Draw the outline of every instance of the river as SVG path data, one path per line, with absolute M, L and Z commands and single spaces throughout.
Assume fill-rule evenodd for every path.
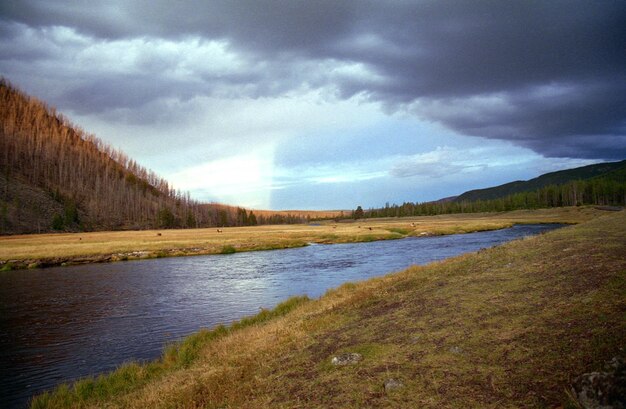
M 171 258 L 5 272 L 0 275 L 0 407 L 15 408 L 25 407 L 30 397 L 63 382 L 112 370 L 124 362 L 159 358 L 165 344 L 179 339 L 201 328 L 208 328 L 220 323 L 227 324 L 244 316 L 256 314 L 260 308 L 271 308 L 282 300 L 294 295 L 321 296 L 327 290 L 349 281 L 357 281 L 403 269 L 414 264 L 422 264 L 489 247 L 517 238 L 555 229 L 561 225 L 518 225 L 508 229 L 459 235 L 413 238 L 365 243 L 309 246 L 303 248 L 218 255 Z

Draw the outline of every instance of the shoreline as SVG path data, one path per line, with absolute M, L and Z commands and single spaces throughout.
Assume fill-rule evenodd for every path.
M 106 375 L 89 377 L 34 397 L 30 407 L 72 407 L 76 404 L 113 407 L 193 407 L 226 405 L 230 407 L 293 407 L 306 401 L 310 406 L 358 407 L 366 401 L 374 406 L 418 406 L 427 400 L 429 407 L 546 406 L 572 406 L 574 397 L 567 392 L 573 378 L 597 369 L 613 357 L 623 355 L 621 341 L 626 330 L 623 320 L 624 260 L 617 248 L 624 248 L 624 212 L 577 226 L 420 266 L 357 283 L 347 283 L 312 301 L 300 296 L 229 325 L 198 331 L 166 349 L 160 359 L 143 363 L 129 363 Z M 336 356 L 359 355 L 359 362 L 342 367 L 333 363 Z M 400 383 L 399 390 L 388 391 L 386 385 L 390 378 Z M 540 388 L 542 395 L 531 393 Z M 241 389 L 255 392 L 242 394 Z
M 136 261 L 160 258 L 185 257 L 213 255 L 223 255 L 246 252 L 280 250 L 305 247 L 312 245 L 330 245 L 356 243 L 366 243 L 375 241 L 398 240 L 413 237 L 428 237 L 446 235 L 475 233 L 482 231 L 494 231 L 513 227 L 515 223 L 511 225 L 495 226 L 478 230 L 446 233 L 429 233 L 417 235 L 409 235 L 391 234 L 381 237 L 358 237 L 353 240 L 334 240 L 322 239 L 318 241 L 287 243 L 281 246 L 255 247 L 224 247 L 219 251 L 214 251 L 214 248 L 166 248 L 156 251 L 140 250 L 118 253 L 50 258 L 5 260 L 0 260 L 0 271 L 45 268 L 129 261 Z M 535 223 L 539 224 L 552 224 L 550 223 Z
M 368 219 L 347 223 L 326 222 L 318 225 L 273 225 L 246 227 L 162 230 L 44 234 L 0 237 L 0 271 L 4 271 L 161 258 L 223 254 L 239 252 L 275 250 L 302 247 L 312 244 L 331 244 L 356 243 L 396 239 L 488 231 L 511 227 L 516 224 L 546 224 L 550 223 L 577 224 L 607 213 L 600 210 L 586 207 L 578 208 L 573 207 L 493 213 L 461 214 L 400 218 Z

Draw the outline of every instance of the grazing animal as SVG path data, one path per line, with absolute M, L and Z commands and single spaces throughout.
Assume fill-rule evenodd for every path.
M 219 233 L 222 233 L 224 231 L 221 229 L 217 229 L 218 234 Z
M 161 233 L 157 233 L 157 236 L 162 236 L 162 234 Z
M 372 228 L 372 227 L 368 227 L 368 228 L 371 232 Z

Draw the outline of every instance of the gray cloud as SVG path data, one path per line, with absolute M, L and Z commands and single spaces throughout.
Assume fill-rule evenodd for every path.
M 57 102 L 85 112 L 135 106 L 160 98 L 188 99 L 196 95 L 248 96 L 255 97 L 280 95 L 302 88 L 332 88 L 341 99 L 357 95 L 381 103 L 390 111 L 407 110 L 424 119 L 436 121 L 461 134 L 512 141 L 547 156 L 614 159 L 626 157 L 626 54 L 623 47 L 626 42 L 626 6 L 623 2 L 555 1 L 499 2 L 429 1 L 388 3 L 373 1 L 214 1 L 201 4 L 191 1 L 149 0 L 81 6 L 69 1 L 30 0 L 0 3 L 0 35 L 5 38 L 19 38 L 25 26 L 36 32 L 55 26 L 71 27 L 88 42 L 104 44 L 150 38 L 176 42 L 217 41 L 228 45 L 225 53 L 241 59 L 238 69 L 204 72 L 200 64 L 180 65 L 181 55 L 167 54 L 167 44 L 143 44 L 156 50 L 154 56 L 134 61 L 130 68 L 140 71 L 80 71 L 80 82 L 68 77 L 68 92 L 57 96 Z M 50 60 L 63 60 L 65 51 L 54 43 L 49 47 L 20 47 L 0 58 L 0 69 L 7 72 L 17 61 L 41 63 L 41 69 L 57 68 Z M 209 67 L 214 60 L 199 53 L 200 59 Z M 22 37 L 25 43 L 38 37 Z M 170 74 L 185 71 L 187 75 Z

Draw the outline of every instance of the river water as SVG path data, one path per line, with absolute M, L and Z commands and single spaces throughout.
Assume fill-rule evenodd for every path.
M 260 308 L 271 308 L 281 301 L 293 295 L 321 296 L 325 291 L 348 281 L 357 281 L 403 269 L 414 264 L 422 264 L 489 247 L 517 238 L 536 234 L 556 228 L 561 225 L 517 225 L 512 228 L 487 232 L 351 244 L 313 245 L 303 248 L 218 255 L 171 258 L 8 272 L 0 273 L 0 408 L 25 408 L 30 397 L 63 382 L 112 370 L 122 363 L 131 360 L 149 360 L 159 357 L 165 345 L 200 329 L 229 323 L 244 316 L 256 314 Z

